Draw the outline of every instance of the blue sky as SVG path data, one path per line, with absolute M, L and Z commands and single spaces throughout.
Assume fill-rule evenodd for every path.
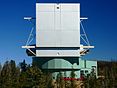
M 114 58 L 115 60 L 117 57 L 117 39 L 116 35 L 117 31 L 117 1 L 115 0 L 72 0 L 61 0 L 62 3 L 63 2 L 80 2 L 81 6 L 81 16 L 84 16 L 89 18 L 88 20 L 84 21 L 85 29 L 89 38 L 91 44 L 95 46 L 95 49 L 92 49 L 90 53 L 90 54 L 87 55 L 86 58 L 97 59 L 103 58 L 106 59 Z M 20 47 L 25 44 L 28 37 L 29 31 L 30 33 L 31 26 L 28 21 L 23 20 L 23 17 L 26 16 L 30 16 L 35 17 L 35 6 L 36 0 L 0 0 L 0 41 L 1 39 L 0 46 L 0 62 L 3 63 L 7 60 L 14 59 L 17 63 L 22 61 L 24 59 L 29 63 L 31 63 L 32 59 L 26 55 L 25 50 Z M 47 1 L 45 0 L 38 0 L 41 2 Z M 52 0 L 48 1 L 50 2 L 54 1 Z

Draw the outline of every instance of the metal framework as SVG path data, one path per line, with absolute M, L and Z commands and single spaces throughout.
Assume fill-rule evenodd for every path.
M 32 20 L 36 18 L 28 17 L 24 17 L 24 20 L 28 20 L 32 25 L 32 27 L 30 33 L 26 42 L 25 46 L 22 46 L 22 48 L 26 48 L 27 49 L 35 56 L 36 56 L 36 52 L 35 54 L 31 49 L 32 48 L 37 48 L 34 46 L 30 46 L 30 45 L 34 38 L 34 34 L 33 31 L 34 33 L 35 24 Z
M 80 34 L 80 37 L 81 39 L 84 43 L 84 45 L 80 45 L 81 53 L 80 51 L 81 56 L 87 54 L 87 50 L 88 52 L 90 48 L 94 48 L 94 46 L 91 46 L 86 33 L 82 22 L 83 20 L 87 20 L 89 18 L 83 17 L 81 17 L 80 20 L 81 32 L 82 30 L 83 34 Z M 26 48 L 27 49 L 35 56 L 36 56 L 36 52 L 35 54 L 31 49 L 32 48 L 36 48 L 36 46 L 30 46 L 32 41 L 34 40 L 34 35 L 33 31 L 34 33 L 35 23 L 33 22 L 33 18 L 34 19 L 36 18 L 28 17 L 24 17 L 24 20 L 28 20 L 32 25 L 32 27 L 28 38 L 26 42 L 26 45 L 24 46 L 22 46 L 22 48 Z

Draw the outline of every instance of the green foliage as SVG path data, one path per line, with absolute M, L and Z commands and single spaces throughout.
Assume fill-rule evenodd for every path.
M 63 76 L 61 72 L 59 72 L 59 74 L 57 76 L 57 88 L 64 88 L 65 84 L 65 81 L 63 80 Z
M 75 78 L 76 75 L 74 70 L 72 68 L 71 74 L 71 78 Z
M 1 88 L 7 88 L 7 87 L 11 88 L 15 88 L 16 85 L 16 88 L 18 83 L 20 83 L 18 81 L 19 77 L 18 79 L 20 72 L 20 71 L 18 67 L 16 67 L 15 61 L 11 60 L 10 62 L 8 61 L 4 64 L 3 69 L 2 67 L 0 78 L 1 78 L 0 81 L 1 84 L 0 85 Z
M 54 88 L 53 84 L 52 86 L 52 82 L 53 82 L 51 73 L 43 73 L 34 63 L 33 66 L 27 65 L 25 61 L 21 62 L 19 66 L 16 65 L 15 61 L 11 60 L 12 61 L 6 61 L 4 65 L 2 66 L 0 63 L 0 88 Z M 84 86 L 84 88 L 116 88 L 117 86 L 117 63 L 113 62 L 114 63 L 108 62 L 98 62 L 98 72 L 100 76 L 98 79 L 96 77 L 94 72 L 92 71 L 90 75 L 91 76 L 86 77 L 84 81 L 83 80 Z M 57 77 L 56 83 L 56 87 L 59 88 L 78 88 L 76 87 L 78 83 L 78 82 L 73 80 L 69 81 L 66 81 L 62 79 L 63 77 L 61 72 L 60 72 Z M 75 78 L 75 72 L 73 69 L 71 72 L 71 78 Z
M 15 61 L 11 60 L 10 62 L 8 61 L 7 60 L 0 71 L 0 88 L 47 88 L 46 85 L 46 76 L 43 72 L 42 73 L 40 69 L 35 66 L 31 66 L 26 64 L 25 61 L 21 62 L 19 68 L 17 65 L 16 67 Z
M 22 72 L 20 75 L 20 80 L 19 78 L 21 84 L 22 83 L 20 86 L 23 88 L 34 88 L 32 87 L 37 88 L 39 87 L 40 88 L 45 88 L 46 83 L 45 85 L 46 81 L 44 80 L 46 79 L 44 75 L 39 68 L 31 66 L 32 67 L 28 67 L 26 71 L 27 72 Z
M 98 72 L 99 78 L 96 78 L 94 73 L 92 72 L 88 78 L 86 78 L 84 82 L 85 88 L 117 88 L 117 62 L 98 62 Z
M 22 72 L 25 72 L 27 68 L 27 64 L 26 64 L 25 60 L 22 60 L 24 61 L 19 64 Z
M 71 74 L 71 78 L 75 78 L 76 75 L 74 70 L 72 68 Z M 75 80 L 71 80 L 71 88 L 75 88 Z

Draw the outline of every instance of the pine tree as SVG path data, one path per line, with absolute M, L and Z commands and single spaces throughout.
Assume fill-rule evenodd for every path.
M 26 71 L 21 73 L 20 78 L 21 87 L 24 88 L 46 88 L 46 77 L 41 71 L 39 68 L 31 66 L 32 67 L 28 67 Z
M 18 86 L 19 80 L 20 70 L 17 66 L 16 68 L 16 64 L 15 61 L 11 60 L 9 63 L 10 67 L 10 72 L 11 80 L 11 84 L 12 88 L 17 88 Z
M 1 88 L 8 88 L 6 87 L 13 88 L 17 88 L 17 87 L 18 82 L 17 84 L 18 80 L 17 78 L 20 77 L 18 75 L 19 71 L 18 71 L 16 66 L 15 61 L 11 60 L 10 62 L 8 61 L 6 61 L 1 71 Z
M 23 62 L 22 61 L 19 65 L 21 69 L 22 72 L 25 72 L 27 68 L 27 65 L 24 59 Z
M 10 87 L 10 73 L 9 75 L 10 71 L 10 68 L 9 63 L 10 62 L 6 61 L 1 72 L 1 88 L 4 88 L 8 86 Z
M 75 79 L 75 74 L 76 76 L 74 69 L 72 69 L 71 74 L 71 88 L 75 88 L 76 87 L 74 77 Z

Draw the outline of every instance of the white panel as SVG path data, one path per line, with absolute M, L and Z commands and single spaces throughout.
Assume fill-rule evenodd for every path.
M 56 33 L 56 47 L 66 47 L 62 45 L 61 46 L 61 41 L 62 35 L 61 34 L 61 30 L 58 30 L 57 28 L 55 35 Z
M 61 29 L 64 30 L 75 30 L 79 31 L 80 29 L 80 19 L 79 21 L 80 17 L 79 12 L 61 12 Z
M 79 51 L 80 50 L 36 50 L 36 56 L 39 57 L 79 57 L 80 56 Z
M 60 36 L 61 34 L 60 38 L 61 36 L 61 46 L 63 46 L 70 47 L 68 46 L 75 47 L 79 47 L 80 45 L 80 15 L 79 8 L 80 10 L 79 4 L 61 4 L 61 31 Z
M 55 21 L 54 17 L 54 13 L 55 15 L 54 10 L 54 4 L 44 4 L 42 3 L 38 4 L 37 2 L 36 7 L 36 46 L 39 47 L 51 47 L 55 45 L 55 40 L 54 42 L 55 35 L 53 34 L 55 34 L 53 30 L 54 30 L 55 26 L 54 19 Z
M 80 5 L 81 4 L 61 4 L 61 11 L 65 11 L 63 12 L 68 11 L 76 12 L 80 11 L 80 7 L 79 9 Z
M 39 47 L 80 47 L 80 9 L 79 4 L 52 4 L 42 3 L 38 3 L 36 6 L 36 37 L 36 46 Z
M 60 20 L 61 22 L 60 16 L 60 12 L 56 11 L 58 12 L 55 12 L 55 30 L 60 30 L 61 28 L 61 24 Z
M 38 42 L 40 48 L 41 47 L 48 47 L 46 46 L 51 47 L 55 46 L 56 41 L 52 41 L 55 40 L 56 40 L 55 31 L 39 31 L 39 36 L 37 36 L 37 37 L 39 41 L 38 40 L 39 44 Z
M 37 11 L 40 12 L 49 12 L 54 11 L 54 7 L 53 9 L 54 5 L 54 4 L 45 3 L 47 4 L 43 3 L 37 3 L 36 6 Z
M 51 30 L 49 31 L 54 30 L 54 12 L 40 12 L 38 13 L 37 14 L 37 26 L 40 28 L 37 29 L 38 31 L 43 30 Z
M 61 44 L 62 46 L 66 46 L 67 47 L 71 46 L 71 47 L 79 47 L 79 41 L 80 41 L 79 36 L 78 34 L 80 33 L 78 31 L 63 31 L 61 32 L 61 36 L 62 38 L 61 38 Z M 64 35 L 65 35 L 65 36 Z M 64 37 L 63 36 L 64 36 Z

